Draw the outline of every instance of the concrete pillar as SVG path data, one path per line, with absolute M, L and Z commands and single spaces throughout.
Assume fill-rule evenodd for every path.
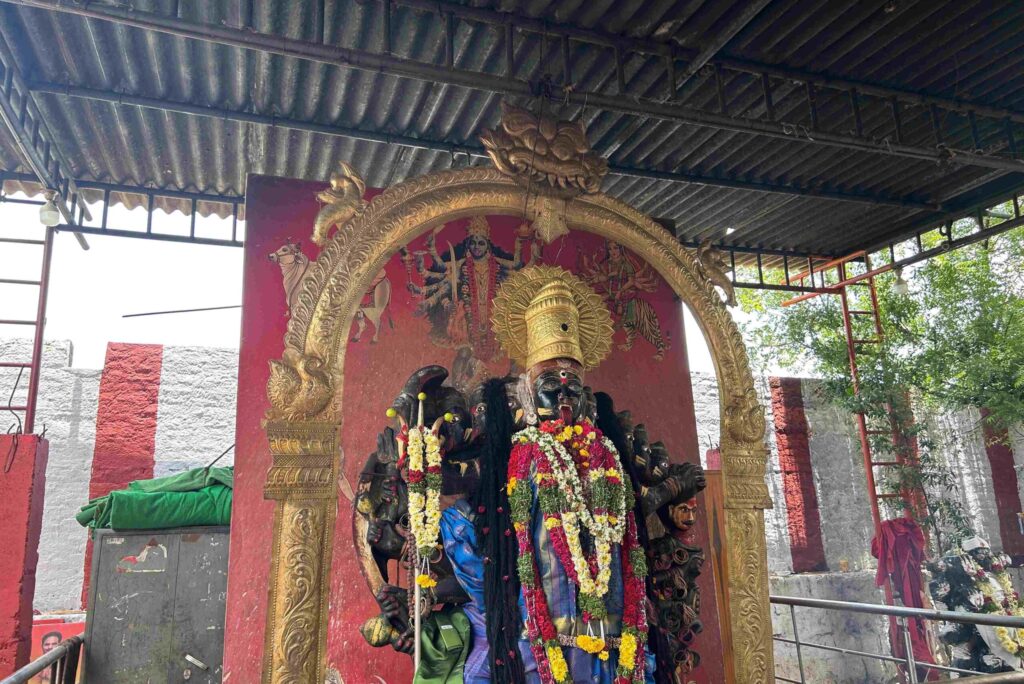
M 154 471 L 154 460 L 163 349 L 162 345 L 150 345 L 110 343 L 108 347 L 99 392 L 95 442 L 89 489 L 90 500 L 126 486 L 133 480 L 152 478 Z M 86 548 L 81 604 L 84 609 L 87 605 L 92 555 L 91 539 Z
M 801 381 L 797 378 L 785 378 L 771 377 L 769 381 L 773 418 L 788 517 L 788 526 L 793 567 L 795 572 L 821 571 L 827 569 L 822 538 L 820 516 L 813 474 L 808 436 L 809 430 L 804 408 Z
M 38 547 L 42 524 L 48 442 L 35 435 L 0 435 L 0 522 L 0 636 L 0 677 L 6 677 L 29 662 L 30 653 Z

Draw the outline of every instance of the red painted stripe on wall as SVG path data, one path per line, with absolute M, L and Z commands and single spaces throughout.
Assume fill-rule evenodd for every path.
M 100 385 L 96 426 L 96 434 L 88 498 L 93 499 L 125 486 L 133 480 L 151 478 L 154 472 L 154 459 L 163 345 L 109 343 Z M 82 599 L 82 607 L 87 605 L 92 553 L 91 540 L 86 550 Z
M 812 469 L 808 436 L 809 429 L 804 408 L 801 380 L 797 378 L 784 378 L 772 377 L 769 381 L 771 395 L 772 411 L 788 517 L 787 522 L 794 573 L 827 570 L 822 538 L 820 516 Z
M 1022 509 L 1018 486 L 1018 478 L 1014 461 L 1014 456 L 1006 429 L 996 429 L 988 424 L 989 410 L 982 408 L 981 412 L 986 453 L 991 467 L 992 484 L 996 502 L 1003 552 L 1015 557 L 1024 555 L 1024 535 L 1021 534 L 1017 515 Z

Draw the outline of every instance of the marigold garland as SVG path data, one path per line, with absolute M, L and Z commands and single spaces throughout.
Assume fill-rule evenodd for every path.
M 623 482 L 623 470 L 615 447 L 589 422 L 568 426 L 561 421 L 547 421 L 537 428 L 531 427 L 516 434 L 509 469 L 508 492 L 520 554 L 517 565 L 528 615 L 527 633 L 543 684 L 569 684 L 568 668 L 537 568 L 530 525 L 533 496 L 532 477 L 543 522 L 556 555 L 570 581 L 579 587 L 577 600 L 585 621 L 604 618 L 607 613 L 605 602 L 611 575 L 612 546 L 619 543 L 624 586 L 623 636 L 617 663 L 615 684 L 644 681 L 644 647 L 647 629 L 644 580 L 647 570 L 637 539 L 631 488 Z M 609 659 L 606 640 L 589 634 L 576 637 L 576 646 L 604 661 Z M 588 558 L 580 538 L 581 524 L 593 540 L 595 552 Z

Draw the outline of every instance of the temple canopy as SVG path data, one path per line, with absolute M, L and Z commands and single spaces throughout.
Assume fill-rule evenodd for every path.
M 1024 72 L 1019 68 L 1024 10 L 1018 3 L 952 2 L 814 2 L 810 0 L 671 2 L 492 2 L 464 4 L 421 0 L 346 3 L 232 0 L 215 4 L 142 0 L 131 5 L 58 3 L 54 0 L 3 0 L 0 4 L 0 100 L 6 125 L 0 128 L 0 168 L 7 190 L 40 177 L 48 187 L 102 193 L 129 187 L 172 192 L 161 196 L 110 194 L 109 201 L 225 215 L 242 200 L 247 172 L 325 180 L 338 159 L 358 160 L 368 185 L 382 187 L 438 169 L 486 163 L 478 133 L 497 124 L 502 98 L 584 122 L 596 152 L 611 160 L 604 191 L 659 219 L 689 246 L 709 238 L 744 260 L 750 254 L 833 257 L 880 245 L 994 206 L 1024 186 Z

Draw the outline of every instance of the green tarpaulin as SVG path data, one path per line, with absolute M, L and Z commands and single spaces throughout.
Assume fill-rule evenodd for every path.
M 226 525 L 230 524 L 233 480 L 233 468 L 212 467 L 195 469 L 162 478 L 134 481 L 126 488 L 92 500 L 75 516 L 82 526 L 93 528 L 134 529 L 163 529 L 175 527 L 210 525 Z

